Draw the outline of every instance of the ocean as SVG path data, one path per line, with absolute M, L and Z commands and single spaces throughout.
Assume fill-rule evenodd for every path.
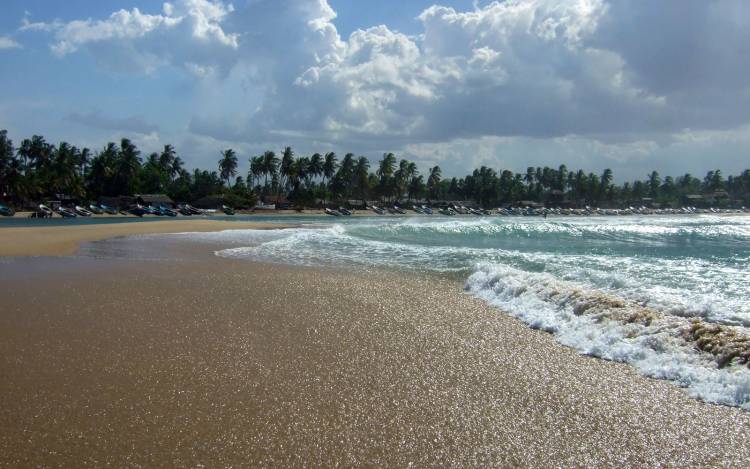
M 321 221 L 308 227 L 270 231 L 232 230 L 223 232 L 178 235 L 228 246 L 215 252 L 220 257 L 300 265 L 344 267 L 358 269 L 395 269 L 460 278 L 466 292 L 497 307 L 498 314 L 510 314 L 534 328 L 550 332 L 561 343 L 588 355 L 628 363 L 647 377 L 669 380 L 685 388 L 691 396 L 707 401 L 750 409 L 750 216 L 683 216 L 575 217 L 536 218 L 516 217 L 477 217 L 351 218 Z

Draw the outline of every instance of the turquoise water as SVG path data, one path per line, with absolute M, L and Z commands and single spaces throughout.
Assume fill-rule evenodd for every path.
M 671 380 L 699 399 L 750 409 L 750 371 L 742 360 L 721 361 L 719 352 L 700 351 L 690 333 L 694 320 L 718 326 L 733 338 L 727 347 L 750 348 L 750 342 L 741 342 L 750 332 L 750 216 L 701 216 L 563 217 L 545 219 L 517 217 L 448 218 L 444 217 L 320 219 L 300 220 L 317 226 L 275 231 L 233 230 L 217 233 L 172 235 L 216 243 L 227 247 L 216 252 L 219 257 L 258 260 L 300 265 L 392 268 L 416 272 L 434 272 L 461 278 L 467 292 L 499 308 L 497 314 L 511 314 L 533 327 L 551 331 L 560 342 L 589 355 L 630 363 L 647 376 Z

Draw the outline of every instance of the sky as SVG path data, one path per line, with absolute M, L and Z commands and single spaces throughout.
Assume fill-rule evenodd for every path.
M 96 150 L 123 137 L 131 138 L 145 154 L 172 143 L 189 167 L 215 168 L 221 149 L 235 148 L 246 172 L 250 156 L 291 145 L 297 155 L 332 151 L 366 156 L 374 162 L 386 151 L 415 161 L 423 172 L 437 164 L 446 176 L 461 176 L 481 165 L 523 172 L 527 166 L 566 166 L 597 172 L 610 167 L 619 181 L 643 178 L 652 170 L 676 176 L 688 172 L 701 176 L 714 167 L 733 175 L 750 166 L 750 2 L 743 0 L 507 0 L 503 1 L 345 0 L 175 0 L 168 3 L 149 0 L 4 0 L 0 24 L 0 126 L 17 142 L 34 134 Z

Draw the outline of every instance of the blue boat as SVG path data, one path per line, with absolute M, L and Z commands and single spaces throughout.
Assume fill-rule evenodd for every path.
M 100 206 L 99 206 L 102 210 L 108 214 L 115 215 L 119 214 L 118 213 L 117 209 L 113 207 L 108 206 L 104 204 L 100 204 Z
M 127 211 L 130 214 L 134 215 L 138 217 L 142 217 L 144 215 L 148 213 L 148 211 L 143 207 L 139 205 L 135 205 L 137 206 L 133 207 Z
M 11 208 L 4 205 L 0 204 L 0 215 L 3 216 L 10 217 L 15 215 L 15 211 Z
M 177 216 L 177 212 L 167 207 L 163 206 L 160 206 L 156 209 L 164 216 L 175 217 Z

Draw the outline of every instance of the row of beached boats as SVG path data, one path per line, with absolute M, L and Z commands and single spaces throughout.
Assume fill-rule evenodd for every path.
M 76 205 L 71 207 L 67 207 L 61 206 L 53 209 L 43 204 L 39 204 L 35 211 L 31 213 L 30 218 L 52 218 L 55 214 L 65 218 L 88 217 L 95 215 L 132 215 L 138 217 L 142 217 L 146 215 L 152 215 L 162 217 L 177 217 L 178 214 L 183 216 L 212 215 L 218 212 L 215 210 L 210 210 L 200 209 L 187 204 L 181 204 L 174 208 L 167 207 L 162 205 L 154 206 L 146 206 L 137 204 L 126 209 L 120 209 L 103 204 L 91 204 L 87 206 Z M 11 216 L 16 215 L 14 211 L 0 204 L 0 214 L 7 216 Z M 235 215 L 235 210 L 231 207 L 224 205 L 222 208 L 222 212 L 227 215 Z M 3 208 L 7 208 L 7 212 L 3 212 Z
M 750 211 L 744 207 L 732 209 L 706 208 L 687 207 L 675 208 L 662 208 L 656 209 L 643 206 L 639 207 L 630 207 L 619 209 L 606 209 L 587 206 L 581 209 L 541 208 L 532 208 L 528 207 L 524 208 L 517 207 L 513 208 L 501 208 L 497 209 L 497 214 L 503 216 L 546 216 L 550 215 L 569 216 L 617 216 L 640 215 L 678 215 L 701 214 L 719 214 L 748 213 Z
M 464 215 L 487 216 L 495 215 L 500 216 L 589 216 L 661 215 L 714 214 L 750 213 L 749 209 L 743 207 L 736 209 L 703 208 L 689 207 L 656 209 L 644 207 L 630 207 L 622 209 L 605 209 L 587 206 L 580 209 L 558 208 L 543 208 L 523 207 L 501 208 L 494 210 L 453 205 L 434 208 L 424 205 L 414 205 L 409 210 L 417 214 L 430 215 L 437 213 L 447 216 Z M 370 205 L 366 209 L 379 215 L 398 215 L 407 214 L 407 210 L 396 205 L 385 207 Z M 333 216 L 349 216 L 353 212 L 343 207 L 337 209 L 329 208 L 324 209 L 325 214 Z

